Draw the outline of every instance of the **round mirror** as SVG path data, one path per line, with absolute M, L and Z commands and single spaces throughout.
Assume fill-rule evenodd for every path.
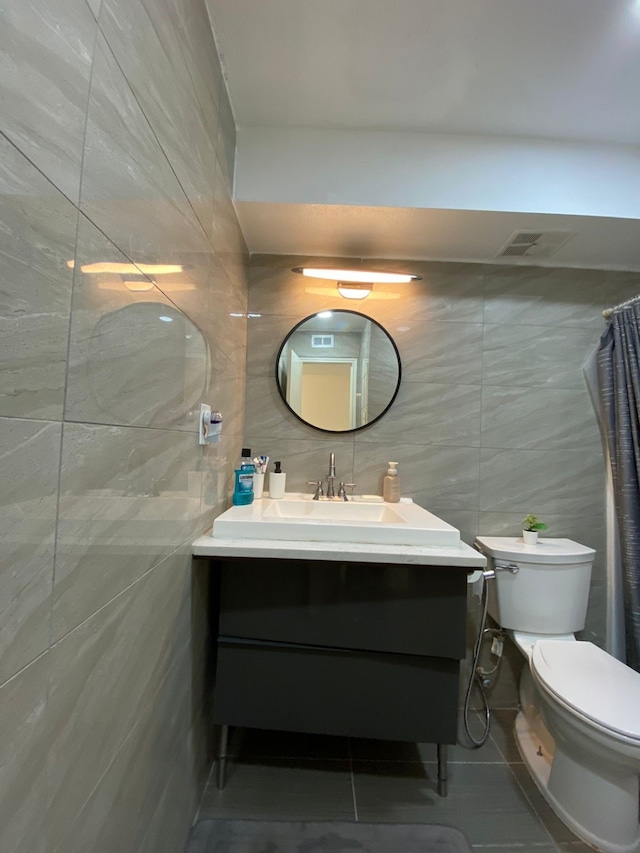
M 292 413 L 306 424 L 324 431 L 342 433 L 361 429 L 378 420 L 390 407 L 398 392 L 401 376 L 401 361 L 395 342 L 379 323 L 357 312 L 339 309 L 320 312 L 301 321 L 290 331 L 280 348 L 276 362 L 276 381 L 282 398 Z

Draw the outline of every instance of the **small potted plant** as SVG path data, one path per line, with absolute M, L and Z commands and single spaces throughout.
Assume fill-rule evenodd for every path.
M 529 514 L 522 520 L 522 527 L 523 539 L 526 545 L 532 545 L 536 544 L 538 537 L 538 532 L 547 529 L 547 525 L 539 521 L 537 517 L 533 514 Z

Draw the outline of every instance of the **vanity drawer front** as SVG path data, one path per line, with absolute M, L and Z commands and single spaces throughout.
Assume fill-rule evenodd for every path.
M 268 560 L 239 560 L 222 563 L 221 604 L 219 634 L 251 639 L 408 654 L 440 656 L 461 659 L 465 657 L 467 584 L 465 570 L 451 568 Z
M 456 743 L 459 663 L 455 661 L 439 658 L 352 652 L 334 649 L 224 641 L 219 644 L 214 707 L 215 723 L 249 727 L 417 742 Z

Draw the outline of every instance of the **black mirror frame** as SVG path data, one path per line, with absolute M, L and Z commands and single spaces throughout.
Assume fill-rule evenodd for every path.
M 289 339 L 305 322 L 316 317 L 320 311 L 306 317 L 298 323 L 288 332 L 278 350 L 275 366 L 275 375 L 276 385 L 281 398 L 290 413 L 299 421 L 309 427 L 318 431 L 337 435 L 354 433 L 368 428 L 381 419 L 388 411 L 398 395 L 402 377 L 402 364 L 400 355 L 397 345 L 387 330 L 377 321 L 367 315 L 348 309 L 328 309 L 335 313 L 343 313 L 360 316 L 374 324 L 386 335 L 392 346 L 397 359 L 398 369 L 398 376 L 395 389 L 388 403 L 382 412 L 366 424 L 347 430 L 330 430 L 316 426 L 305 420 L 293 410 L 287 401 L 279 379 L 279 370 L 280 360 L 284 349 Z

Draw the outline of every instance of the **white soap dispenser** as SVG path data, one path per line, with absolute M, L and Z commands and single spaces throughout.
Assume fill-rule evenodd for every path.
M 285 494 L 286 473 L 281 471 L 281 461 L 275 461 L 275 470 L 269 474 L 269 497 L 273 499 L 282 499 Z
M 401 493 L 400 480 L 397 470 L 398 462 L 388 462 L 388 470 L 383 482 L 383 497 L 385 502 L 394 503 L 399 502 Z

